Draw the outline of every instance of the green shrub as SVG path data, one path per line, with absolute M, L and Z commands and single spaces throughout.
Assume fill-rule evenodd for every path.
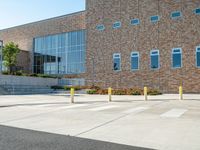
M 162 94 L 159 90 L 153 89 L 149 89 L 147 93 L 149 94 L 147 95 L 162 95 Z
M 80 86 L 74 86 L 73 89 L 74 87 L 75 91 L 78 91 L 84 89 Z
M 91 90 L 87 90 L 87 94 L 97 94 L 97 90 L 93 89 L 89 89 Z
M 98 89 L 100 90 L 93 89 L 97 91 L 96 93 L 102 95 L 107 95 L 108 94 L 108 90 L 106 89 Z
M 138 88 L 128 88 L 126 89 L 113 89 L 112 92 L 113 95 L 143 95 L 144 93 L 144 91 L 142 89 Z M 87 91 L 89 92 L 86 93 L 90 94 L 94 94 L 107 95 L 108 93 L 108 89 L 102 89 L 96 86 L 93 86 L 89 88 L 91 89 Z M 154 89 L 148 89 L 148 95 L 159 95 L 163 94 L 158 90 Z
M 56 76 L 45 74 L 37 74 L 37 77 L 46 78 L 58 78 Z
M 2 71 L 2 74 L 5 75 L 9 75 L 9 72 L 7 71 Z
M 68 91 L 73 87 L 66 86 L 64 86 L 64 90 Z
M 33 77 L 37 77 L 39 76 L 35 73 L 31 74 L 29 74 L 29 76 Z
M 64 87 L 62 86 L 55 85 L 57 86 L 51 86 L 51 89 L 57 90 L 60 89 L 64 89 Z
M 140 90 L 132 90 L 130 95 L 142 95 Z
M 22 70 L 15 72 L 14 75 L 19 76 L 23 76 L 24 75 Z
M 27 76 L 34 77 L 49 78 L 55 78 L 53 79 L 57 78 L 61 79 L 61 77 L 53 75 L 41 74 L 35 74 L 37 73 L 29 74 L 23 73 L 23 72 L 21 69 L 20 71 L 14 72 L 13 71 L 12 75 L 21 76 Z M 3 71 L 2 74 L 4 75 L 8 75 L 11 74 L 7 71 Z
M 68 91 L 72 88 L 74 88 L 75 91 L 78 91 L 82 89 L 80 86 L 64 86 L 64 90 Z
M 101 90 L 101 88 L 97 86 L 93 86 L 95 85 L 92 86 L 88 88 L 90 89 Z
M 118 90 L 113 90 L 112 93 L 114 95 L 128 95 L 125 93 L 127 93 L 126 89 L 116 89 Z

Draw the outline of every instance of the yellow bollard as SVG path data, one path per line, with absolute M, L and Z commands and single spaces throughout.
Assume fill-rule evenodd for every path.
M 110 88 L 112 87 L 108 88 L 109 102 L 113 101 L 112 100 L 112 88 Z
M 74 95 L 75 91 L 74 93 L 74 88 L 71 88 L 70 92 L 71 98 L 71 103 L 74 103 Z
M 183 87 L 181 86 L 179 86 L 179 99 L 182 100 L 183 100 Z
M 144 93 L 145 101 L 149 100 L 148 99 L 147 95 L 148 93 L 147 92 L 148 88 L 146 87 L 144 87 Z

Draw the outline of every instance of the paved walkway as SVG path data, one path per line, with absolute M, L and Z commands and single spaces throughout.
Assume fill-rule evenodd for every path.
M 84 95 L 79 95 L 75 97 L 75 104 L 69 104 L 70 98 L 68 95 L 33 95 L 31 96 L 0 96 L 0 124 L 2 125 L 16 127 L 33 130 L 65 135 L 69 135 L 75 137 L 111 142 L 116 143 L 133 146 L 144 147 L 155 149 L 180 150 L 186 150 L 190 149 L 195 150 L 200 150 L 200 145 L 199 141 L 200 137 L 200 95 L 184 95 L 185 100 L 181 101 L 178 100 L 178 95 L 166 95 L 149 97 L 149 101 L 144 101 L 142 96 L 113 96 L 114 101 L 110 103 L 107 102 L 108 98 L 109 97 L 96 95 L 92 96 Z

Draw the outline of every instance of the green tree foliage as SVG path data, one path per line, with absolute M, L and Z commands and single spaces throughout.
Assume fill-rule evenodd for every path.
M 18 45 L 13 42 L 10 42 L 6 44 L 3 48 L 3 58 L 5 67 L 7 67 L 9 72 L 12 73 L 12 71 L 13 73 L 12 68 L 16 66 L 17 60 L 17 54 L 19 54 L 20 50 Z

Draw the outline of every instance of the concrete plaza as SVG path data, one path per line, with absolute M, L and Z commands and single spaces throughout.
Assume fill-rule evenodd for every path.
M 70 104 L 70 95 L 59 94 L 57 95 L 35 95 L 13 96 L 0 96 L 0 125 L 15 127 L 58 134 L 90 139 L 104 141 L 133 146 L 143 147 L 155 149 L 172 150 L 200 150 L 200 95 L 184 95 L 184 100 L 180 101 L 178 95 L 171 95 L 151 96 L 148 101 L 144 101 L 144 96 L 113 96 L 113 102 L 108 103 L 108 96 L 96 95 L 75 95 L 75 104 Z

